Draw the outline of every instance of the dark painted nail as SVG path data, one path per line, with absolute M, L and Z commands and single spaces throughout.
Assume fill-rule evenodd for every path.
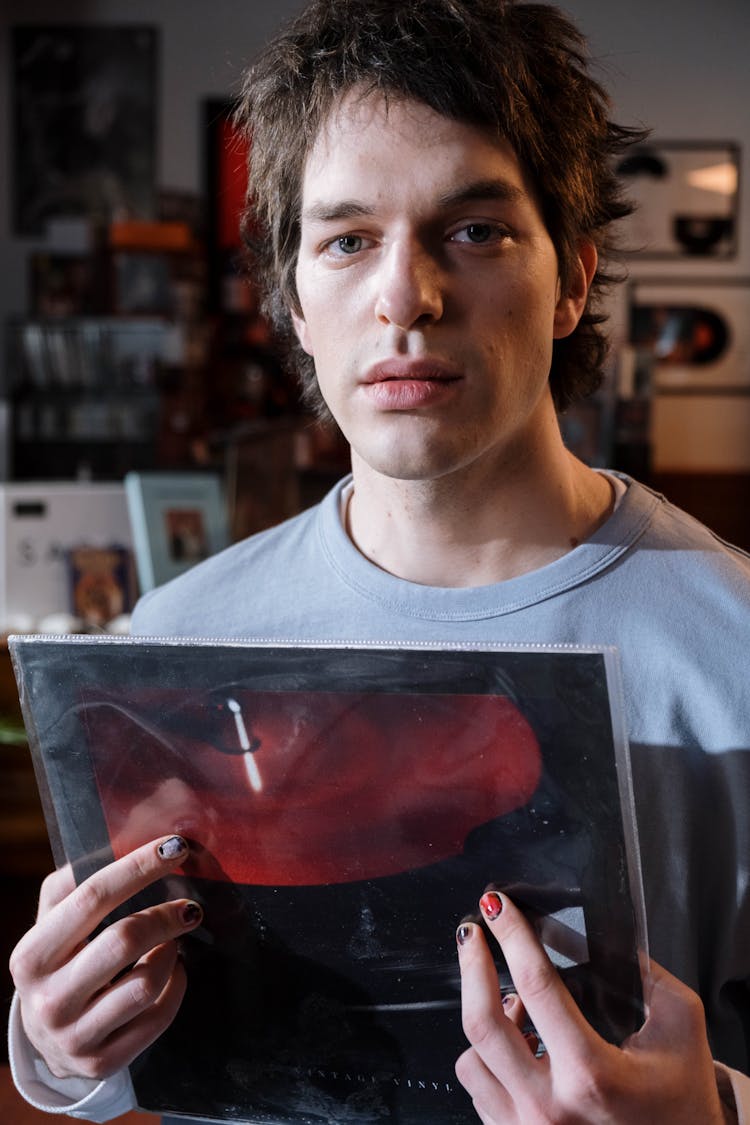
M 186 904 L 182 910 L 182 920 L 185 925 L 194 926 L 200 923 L 203 917 L 203 911 L 199 904 L 191 901 Z
M 464 945 L 471 937 L 473 933 L 473 924 L 462 923 L 458 928 L 456 932 L 456 937 L 457 941 L 460 945 Z
M 502 901 L 497 892 L 489 891 L 484 894 L 480 900 L 480 906 L 486 917 L 490 920 L 495 920 L 501 913 L 503 908 Z
M 184 854 L 188 851 L 188 846 L 185 840 L 180 836 L 175 835 L 161 843 L 158 847 L 158 853 L 162 859 L 169 860 L 176 858 Z

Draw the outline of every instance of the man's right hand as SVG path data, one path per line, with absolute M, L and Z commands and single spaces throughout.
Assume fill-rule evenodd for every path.
M 185 860 L 189 848 L 180 836 L 158 838 L 100 870 L 76 888 L 70 867 L 62 868 L 43 881 L 37 923 L 25 934 L 11 955 L 10 968 L 20 999 L 22 1019 L 27 1036 L 56 1077 L 106 1078 L 130 1063 L 168 1027 L 176 1015 L 186 987 L 186 975 L 178 956 L 177 938 L 199 926 L 203 914 L 198 904 L 183 898 L 154 906 L 114 922 L 91 940 L 94 930 L 114 909 L 158 879 L 170 874 Z

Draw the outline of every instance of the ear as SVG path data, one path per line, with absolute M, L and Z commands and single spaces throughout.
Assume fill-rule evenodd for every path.
M 297 312 L 294 308 L 290 308 L 290 314 L 294 330 L 301 346 L 306 353 L 312 357 L 314 353 L 311 339 L 307 324 L 301 312 Z
M 576 327 L 584 311 L 590 286 L 598 266 L 598 254 L 594 243 L 588 239 L 580 239 L 576 257 L 573 263 L 565 293 L 559 296 L 555 309 L 553 331 L 553 338 L 558 339 L 570 335 Z

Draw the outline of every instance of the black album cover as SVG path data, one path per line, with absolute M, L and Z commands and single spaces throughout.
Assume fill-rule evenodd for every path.
M 490 884 L 507 891 L 528 914 L 576 1001 L 597 1031 L 616 1043 L 641 1026 L 643 1011 L 639 957 L 646 945 L 627 752 L 620 713 L 617 658 L 615 650 L 303 645 L 85 637 L 11 637 L 12 658 L 56 861 L 72 863 L 78 879 L 152 838 L 175 830 L 190 839 L 191 852 L 181 871 L 124 906 L 123 913 L 169 896 L 189 896 L 204 905 L 204 923 L 183 941 L 189 988 L 175 1024 L 130 1067 L 139 1107 L 153 1112 L 279 1125 L 366 1124 L 459 1125 L 476 1120 L 470 1101 L 454 1077 L 454 1062 L 464 1048 L 454 930 Z M 512 987 L 501 956 L 497 953 L 500 988 Z

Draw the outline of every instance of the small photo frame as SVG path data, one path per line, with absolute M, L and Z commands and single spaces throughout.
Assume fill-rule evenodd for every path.
M 83 545 L 71 548 L 66 552 L 69 573 L 71 593 L 71 610 L 74 616 L 90 627 L 103 627 L 119 616 L 130 612 L 135 602 L 136 586 L 132 552 L 128 547 L 113 544 L 106 547 Z
M 166 473 L 128 472 L 124 481 L 132 532 L 139 586 L 142 593 L 166 582 L 228 545 L 229 540 L 226 503 L 218 476 L 206 473 Z
M 666 259 L 685 258 L 724 260 L 736 257 L 738 240 L 738 196 L 740 149 L 735 142 L 653 141 L 632 149 L 618 165 L 617 172 L 625 183 L 627 196 L 636 204 L 636 210 L 623 225 L 623 248 L 638 258 Z
M 750 393 L 750 279 L 663 279 L 649 278 L 634 282 L 630 287 L 629 342 L 634 352 L 636 367 L 648 370 L 648 378 L 640 380 L 659 393 Z

